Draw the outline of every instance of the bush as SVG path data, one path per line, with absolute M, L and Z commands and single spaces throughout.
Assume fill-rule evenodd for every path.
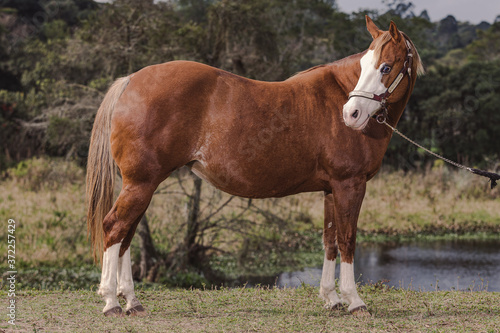
M 44 157 L 38 158 L 39 157 L 19 162 L 16 167 L 7 170 L 6 175 L 31 191 L 39 191 L 43 189 L 54 190 L 60 188 L 61 185 L 65 183 L 80 183 L 84 178 L 84 171 L 73 162 L 60 159 L 49 159 Z

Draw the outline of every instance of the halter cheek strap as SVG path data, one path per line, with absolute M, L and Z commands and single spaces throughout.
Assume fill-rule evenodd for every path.
M 411 71 L 413 60 L 413 55 L 411 45 L 408 40 L 405 39 L 407 49 L 407 53 L 405 61 L 403 67 L 391 84 L 384 93 L 380 94 L 376 94 L 359 90 L 355 90 L 349 93 L 348 101 L 353 97 L 359 97 L 368 99 L 376 101 L 380 103 L 380 108 L 373 113 L 375 114 L 382 109 L 384 114 L 384 121 L 387 110 L 388 103 L 387 100 L 388 98 L 394 91 L 398 86 L 407 72 L 408 76 L 409 83 L 411 78 Z

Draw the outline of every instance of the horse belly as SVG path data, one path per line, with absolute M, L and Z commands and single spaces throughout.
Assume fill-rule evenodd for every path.
M 285 166 L 276 167 L 259 165 L 247 165 L 231 162 L 224 165 L 218 164 L 205 163 L 201 161 L 196 161 L 192 166 L 192 171 L 198 176 L 208 182 L 215 187 L 229 194 L 249 198 L 260 198 L 281 197 L 302 192 L 319 191 L 324 190 L 322 184 L 315 179 L 314 174 L 311 168 L 297 172 L 299 170 L 291 170 Z

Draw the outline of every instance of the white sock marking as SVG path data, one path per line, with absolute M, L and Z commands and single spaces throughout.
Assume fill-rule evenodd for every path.
M 356 289 L 356 285 L 354 277 L 354 265 L 349 263 L 341 262 L 340 267 L 340 287 L 341 297 L 343 301 L 349 304 L 349 311 L 361 306 L 366 306 L 359 296 Z
M 321 280 L 320 285 L 320 297 L 324 299 L 327 303 L 325 305 L 326 308 L 331 308 L 340 303 L 341 301 L 337 294 L 335 290 L 335 277 L 336 259 L 332 261 L 327 259 L 326 252 L 325 254 Z
M 132 274 L 131 260 L 130 253 L 130 246 L 126 251 L 123 256 L 119 258 L 118 263 L 118 270 L 117 281 L 118 279 L 117 295 L 123 295 L 127 302 L 126 311 L 140 304 L 135 295 L 134 290 L 134 284 Z
M 104 251 L 103 258 L 101 281 L 98 294 L 104 297 L 106 304 L 102 312 L 105 312 L 119 305 L 116 295 L 118 262 L 119 252 L 121 246 L 121 242 L 113 245 Z

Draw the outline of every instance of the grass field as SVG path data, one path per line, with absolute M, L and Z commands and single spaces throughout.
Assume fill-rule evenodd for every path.
M 449 291 L 423 292 L 390 289 L 381 284 L 362 286 L 359 293 L 369 307 L 371 318 L 356 318 L 345 310 L 331 312 L 323 309 L 317 288 L 306 286 L 297 289 L 255 288 L 190 289 L 138 289 L 138 295 L 150 314 L 145 318 L 106 318 L 100 313 L 104 304 L 95 291 L 99 276 L 98 269 L 92 265 L 85 224 L 83 171 L 70 162 L 42 159 L 29 161 L 9 171 L 9 176 L 0 182 L 0 226 L 0 239 L 7 240 L 7 219 L 16 219 L 16 265 L 20 272 L 16 296 L 17 327 L 7 324 L 6 307 L 0 307 L 0 332 L 221 332 L 386 332 L 436 332 L 449 331 L 500 332 L 500 293 Z M 382 172 L 369 183 L 359 222 L 358 241 L 402 240 L 417 237 L 432 239 L 438 237 L 477 237 L 500 238 L 500 189 L 490 190 L 486 181 L 463 172 L 453 172 L 441 167 L 418 173 Z M 285 232 L 256 217 L 254 222 L 258 232 L 271 234 L 275 241 L 294 251 L 310 251 L 319 255 L 302 260 L 300 265 L 316 265 L 322 261 L 321 239 L 323 204 L 322 193 L 307 193 L 280 199 L 257 201 L 256 206 L 281 217 L 289 224 Z M 155 244 L 164 253 L 169 251 L 182 237 L 186 200 L 174 185 L 168 188 L 172 195 L 157 194 L 147 212 Z M 252 253 L 260 272 L 282 268 L 283 253 L 254 249 Z M 236 273 L 244 270 L 234 259 L 214 258 L 214 265 L 225 267 L 232 264 Z M 227 195 L 215 193 L 209 186 L 203 185 L 207 200 L 225 202 Z M 224 233 L 223 238 L 231 239 L 229 250 L 239 253 L 241 244 L 236 236 Z M 220 213 L 231 215 L 231 209 L 246 204 L 236 199 Z M 0 304 L 8 304 L 5 279 L 0 289 Z M 7 253 L 7 241 L 1 241 L 0 252 Z M 0 263 L 1 272 L 7 272 L 6 259 Z
M 322 308 L 323 302 L 318 296 L 318 288 L 306 286 L 297 289 L 255 288 L 244 288 L 208 290 L 171 290 L 139 291 L 138 295 L 149 313 L 147 317 L 106 318 L 101 313 L 103 302 L 94 291 L 23 291 L 17 295 L 17 325 L 14 327 L 6 323 L 5 316 L 0 314 L 0 331 L 13 332 L 451 332 L 500 332 L 500 293 L 484 292 L 422 292 L 389 289 L 380 284 L 360 287 L 360 295 L 368 305 L 371 316 L 365 317 L 352 316 L 346 309 L 332 311 Z M 1 304 L 6 304 L 6 293 L 1 293 Z

